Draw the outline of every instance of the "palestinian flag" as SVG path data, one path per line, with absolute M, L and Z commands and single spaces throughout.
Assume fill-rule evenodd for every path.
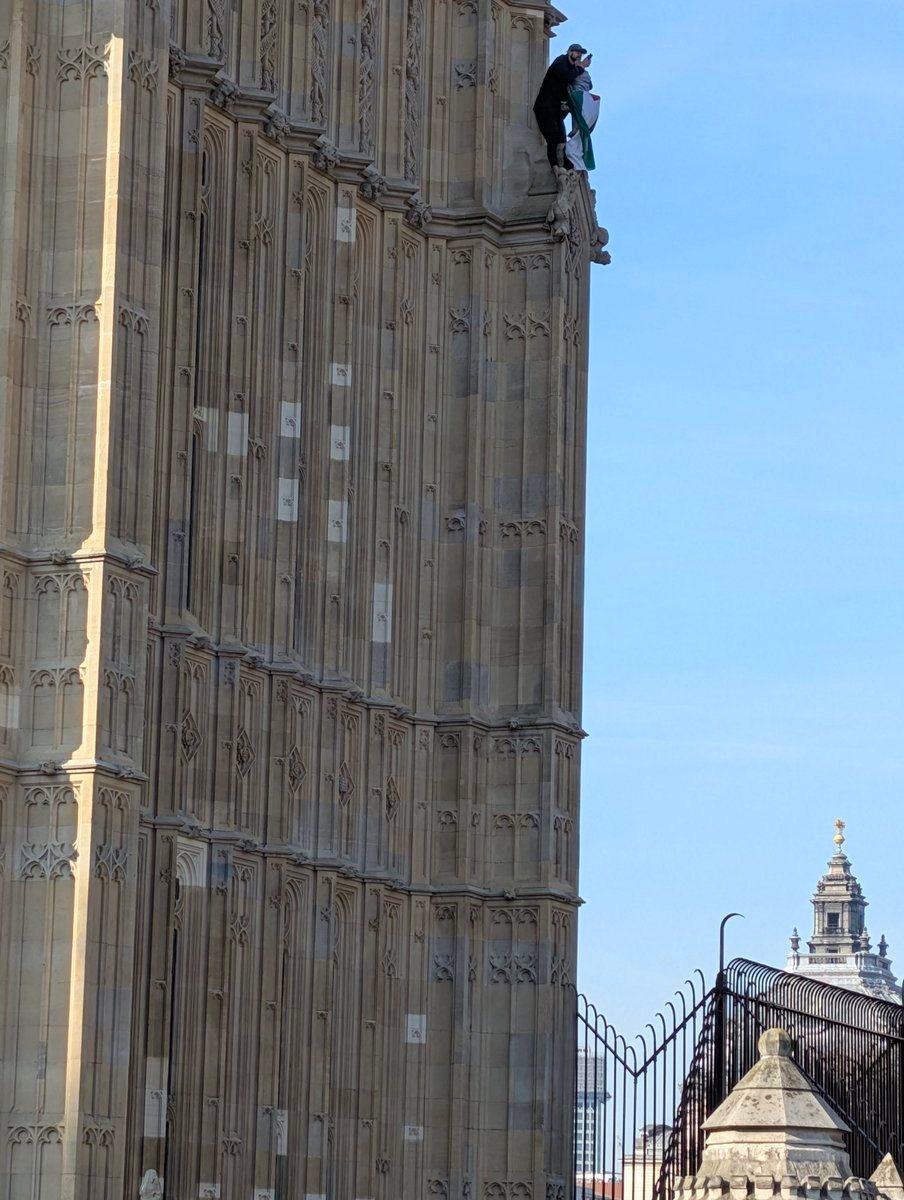
M 595 163 L 591 139 L 591 134 L 598 120 L 601 104 L 599 96 L 575 87 L 569 91 L 568 102 L 573 121 L 572 132 L 566 143 L 566 154 L 576 170 L 588 171 L 595 169 Z

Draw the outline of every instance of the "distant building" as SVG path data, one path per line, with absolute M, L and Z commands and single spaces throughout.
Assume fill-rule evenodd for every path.
M 866 902 L 860 884 L 852 873 L 850 862 L 843 850 L 845 823 L 836 819 L 835 853 L 828 863 L 828 872 L 819 880 L 812 902 L 814 909 L 813 935 L 808 941 L 809 953 L 800 953 L 801 938 L 795 927 L 791 939 L 791 949 L 787 961 L 787 970 L 884 1000 L 901 1002 L 901 993 L 891 969 L 887 942 L 883 934 L 874 952 L 865 923 Z
M 611 1127 L 618 1124 L 618 1116 L 609 1111 L 610 1126 L 606 1126 L 607 1102 L 612 1099 L 606 1087 L 605 1058 L 579 1053 L 577 1061 L 577 1093 L 575 1139 L 575 1157 L 577 1194 L 581 1200 L 600 1197 L 606 1200 L 652 1200 L 671 1130 L 667 1125 L 648 1125 L 638 1130 L 631 1149 L 622 1155 L 621 1132 Z M 613 1162 L 616 1173 L 612 1173 Z
M 605 1103 L 609 1098 L 605 1085 L 605 1057 L 579 1053 L 577 1063 L 576 1109 L 575 1132 L 575 1164 L 578 1177 L 603 1175 L 603 1139 Z
M 638 1132 L 632 1152 L 625 1155 L 623 1162 L 623 1200 L 653 1200 L 673 1127 L 663 1124 L 646 1125 Z

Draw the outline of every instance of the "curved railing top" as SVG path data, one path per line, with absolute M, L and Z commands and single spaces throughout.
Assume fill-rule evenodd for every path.
M 904 1008 L 901 1004 L 863 994 L 806 976 L 789 972 L 740 957 L 732 960 L 726 969 L 726 987 L 740 996 L 755 999 L 779 1000 L 783 1006 L 818 1019 L 896 1037 L 904 1036 Z

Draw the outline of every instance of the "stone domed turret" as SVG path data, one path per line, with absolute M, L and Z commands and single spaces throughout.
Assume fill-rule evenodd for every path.
M 876 952 L 872 947 L 865 921 L 866 900 L 860 884 L 852 872 L 851 864 L 843 849 L 845 823 L 839 819 L 835 822 L 835 852 L 829 861 L 827 872 L 818 882 L 812 901 L 814 912 L 813 934 L 808 941 L 809 954 L 800 953 L 800 938 L 795 929 L 791 939 L 791 950 L 787 959 L 787 970 L 884 1000 L 900 1003 L 901 997 L 888 955 L 888 944 L 883 934 Z

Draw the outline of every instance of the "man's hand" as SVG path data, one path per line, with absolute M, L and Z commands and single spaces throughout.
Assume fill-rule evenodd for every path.
M 588 54 L 581 62 L 580 65 L 585 69 L 589 67 L 591 63 L 592 59 L 592 54 Z

